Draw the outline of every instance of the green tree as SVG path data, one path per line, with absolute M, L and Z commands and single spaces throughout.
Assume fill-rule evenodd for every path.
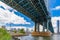
M 19 32 L 20 33 L 26 34 L 25 33 L 24 29 L 20 29 Z
M 11 40 L 11 36 L 4 28 L 0 28 L 0 40 Z
M 12 31 L 15 33 L 17 33 L 17 30 Z

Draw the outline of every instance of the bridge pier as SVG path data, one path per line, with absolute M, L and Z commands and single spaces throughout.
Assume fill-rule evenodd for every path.
M 47 20 L 47 31 L 48 33 L 49 25 L 49 20 Z
M 43 32 L 45 32 L 45 22 L 43 22 Z
M 39 32 L 40 28 L 39 30 L 39 23 L 35 23 L 35 27 L 34 30 L 35 32 Z
M 43 22 L 43 28 L 42 26 L 43 30 L 44 31 L 40 32 L 40 25 L 39 27 L 40 24 L 39 23 L 35 23 L 35 28 L 33 29 L 35 29 L 33 33 L 32 31 L 32 36 L 51 36 L 49 30 L 48 32 L 49 25 L 49 21 L 47 21 L 45 25 L 45 22 Z M 45 26 L 47 26 L 46 30 L 47 29 L 45 32 Z

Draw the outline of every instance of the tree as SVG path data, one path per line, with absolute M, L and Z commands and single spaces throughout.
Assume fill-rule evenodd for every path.
M 20 33 L 26 34 L 25 33 L 24 29 L 20 29 L 19 32 Z
M 0 40 L 11 40 L 11 36 L 4 28 L 0 28 Z

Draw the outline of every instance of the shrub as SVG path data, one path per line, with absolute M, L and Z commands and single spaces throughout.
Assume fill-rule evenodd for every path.
M 5 29 L 1 28 L 0 29 L 0 40 L 11 40 L 11 36 Z

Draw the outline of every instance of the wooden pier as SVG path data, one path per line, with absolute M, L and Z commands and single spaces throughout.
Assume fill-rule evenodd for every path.
M 32 36 L 47 36 L 45 37 L 50 36 L 51 36 L 51 33 L 49 32 L 32 32 L 32 34 L 31 32 Z

